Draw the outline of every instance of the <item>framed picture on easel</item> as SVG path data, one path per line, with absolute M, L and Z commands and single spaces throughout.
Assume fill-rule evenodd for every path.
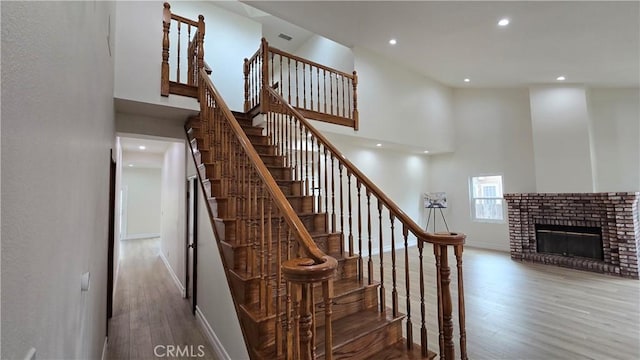
M 447 199 L 446 192 L 434 192 L 430 193 L 424 193 L 424 207 L 429 209 L 436 208 L 447 208 Z

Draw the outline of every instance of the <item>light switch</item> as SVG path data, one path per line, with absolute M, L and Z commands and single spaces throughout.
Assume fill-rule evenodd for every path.
M 81 282 L 81 290 L 84 291 L 88 291 L 90 286 L 90 274 L 91 273 L 87 272 L 83 274 L 82 273 Z

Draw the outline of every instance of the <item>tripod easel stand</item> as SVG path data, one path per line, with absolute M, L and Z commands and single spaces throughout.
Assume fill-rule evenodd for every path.
M 447 232 L 450 232 L 444 215 L 442 210 L 443 206 L 429 206 L 428 208 L 429 210 L 427 218 L 427 223 L 425 229 L 428 233 L 429 229 L 429 225 L 431 220 L 432 215 L 433 217 L 433 233 L 436 233 L 436 213 L 435 209 L 438 209 L 444 222 L 445 226 Z

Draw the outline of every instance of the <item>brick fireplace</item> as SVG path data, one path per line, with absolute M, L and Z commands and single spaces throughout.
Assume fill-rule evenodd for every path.
M 616 193 L 544 193 L 504 194 L 508 207 L 510 247 L 511 259 L 555 265 L 625 277 L 639 279 L 638 262 L 640 255 L 640 223 L 638 207 L 640 192 L 620 192 Z M 536 225 L 541 226 L 555 225 L 569 227 L 599 228 L 601 232 L 602 259 L 587 258 L 576 256 L 539 252 L 537 248 Z

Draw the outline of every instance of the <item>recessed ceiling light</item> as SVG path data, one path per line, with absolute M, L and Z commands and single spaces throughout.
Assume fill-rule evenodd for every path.
M 567 80 L 566 79 L 566 77 L 564 76 L 558 76 L 556 79 L 556 80 L 561 81 Z
M 383 144 L 380 143 L 376 144 L 376 147 L 382 147 L 382 145 Z
M 135 166 L 132 164 L 127 165 L 130 167 L 131 167 Z
M 146 148 L 146 146 L 142 145 L 140 146 L 139 147 L 140 150 L 145 150 Z
M 509 19 L 505 18 L 499 20 L 498 25 L 502 27 L 509 25 L 510 21 Z
M 424 151 L 422 152 L 426 154 L 430 152 L 428 150 L 424 150 L 426 151 Z
M 464 81 L 465 82 L 467 83 L 471 81 L 470 80 L 469 78 L 465 78 Z
M 389 44 L 394 45 L 396 45 L 397 44 L 397 40 L 395 39 L 390 39 L 389 42 Z

